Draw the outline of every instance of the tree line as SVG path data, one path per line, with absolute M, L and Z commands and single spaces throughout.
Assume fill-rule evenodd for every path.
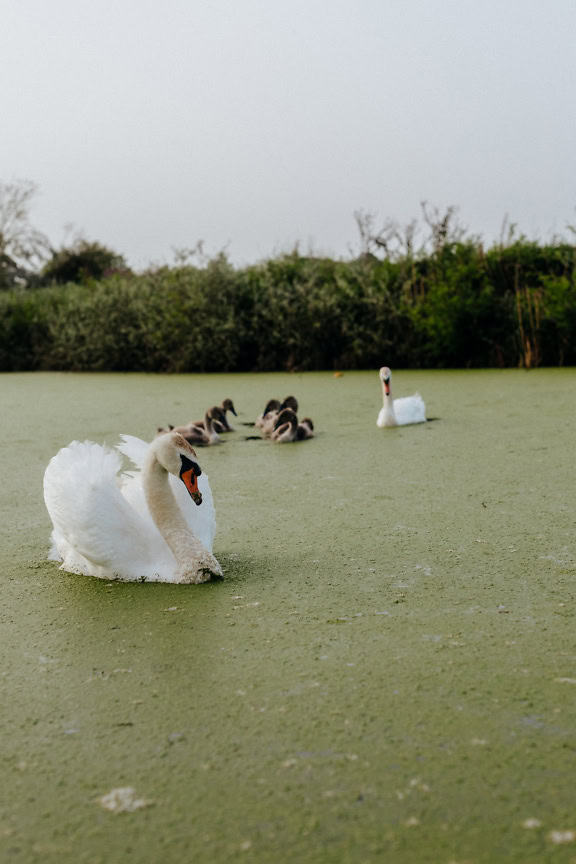
M 133 274 L 121 256 L 101 245 L 83 240 L 41 256 L 19 257 L 3 238 L 0 202 L 0 370 L 44 370 L 182 372 L 357 369 L 381 366 L 433 368 L 526 367 L 576 364 L 576 246 L 566 237 L 543 243 L 516 234 L 515 226 L 506 226 L 500 239 L 488 246 L 459 225 L 453 207 L 442 213 L 424 205 L 421 219 L 403 227 L 391 221 L 377 228 L 373 214 L 356 213 L 361 247 L 346 261 L 292 252 L 245 267 L 234 267 L 223 252 L 206 259 L 200 249 L 181 253 L 175 265 L 156 267 Z

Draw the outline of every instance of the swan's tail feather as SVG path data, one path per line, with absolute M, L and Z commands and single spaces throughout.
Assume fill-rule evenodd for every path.
M 63 559 L 59 549 L 62 548 L 62 539 L 60 535 L 54 530 L 51 536 L 51 545 L 50 550 L 48 556 L 48 560 L 62 562 Z
M 69 445 L 61 449 L 50 461 L 44 474 L 44 496 L 49 513 L 53 517 L 52 508 L 58 509 L 59 501 L 69 499 L 71 494 L 77 491 L 79 481 L 85 487 L 95 488 L 115 481 L 123 460 L 116 451 L 89 441 L 80 442 L 74 441 Z
M 426 410 L 424 401 L 418 392 L 412 396 L 408 397 L 403 397 L 394 400 L 394 411 L 396 415 L 398 425 L 408 425 L 426 422 Z

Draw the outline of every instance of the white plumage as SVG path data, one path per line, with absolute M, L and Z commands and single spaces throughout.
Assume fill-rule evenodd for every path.
M 387 367 L 382 367 L 379 372 L 383 390 L 383 406 L 380 410 L 377 419 L 377 426 L 382 428 L 395 426 L 416 424 L 426 422 L 426 413 L 425 404 L 421 396 L 417 393 L 412 396 L 392 399 L 391 392 L 391 370 Z
M 91 442 L 74 442 L 59 451 L 50 462 L 44 475 L 44 499 L 53 524 L 51 559 L 63 561 L 61 568 L 69 572 L 127 581 L 194 582 L 205 581 L 212 575 L 222 575 L 218 563 L 211 554 L 216 526 L 213 499 L 207 475 L 202 472 L 197 480 L 203 502 L 197 507 L 178 474 L 181 458 L 197 460 L 193 450 L 181 436 L 171 433 L 155 440 L 151 445 L 132 436 L 122 435 L 122 441 L 113 450 Z M 122 464 L 121 452 L 140 469 L 118 475 Z M 148 481 L 150 489 L 147 496 L 144 486 Z
M 176 498 L 177 503 L 189 527 L 208 550 L 212 553 L 216 528 L 215 509 L 208 475 L 203 472 L 198 479 L 198 488 L 202 495 L 202 503 L 199 507 L 193 504 L 183 483 L 175 475 L 169 475 L 170 488 Z M 121 434 L 122 443 L 116 444 L 116 449 L 127 457 L 140 471 L 126 473 L 125 477 L 130 478 L 123 486 L 123 492 L 127 500 L 147 518 L 152 520 L 142 491 L 142 472 L 150 444 L 134 436 Z

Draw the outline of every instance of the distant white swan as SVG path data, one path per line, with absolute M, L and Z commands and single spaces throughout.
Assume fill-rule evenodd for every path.
M 44 476 L 44 499 L 53 524 L 51 559 L 62 561 L 61 570 L 115 580 L 186 583 L 200 583 L 222 575 L 220 565 L 211 552 L 215 531 L 215 512 L 208 478 L 201 470 L 194 450 L 181 435 L 171 432 L 158 437 L 150 444 L 128 435 L 121 435 L 122 442 L 113 450 L 88 441 L 81 443 L 76 441 L 61 450 L 51 459 Z M 141 470 L 118 475 L 122 461 L 119 453 L 125 454 Z
M 383 390 L 383 406 L 378 415 L 377 422 L 377 427 L 389 427 L 414 424 L 426 422 L 426 415 L 425 404 L 422 398 L 418 393 L 410 397 L 405 397 L 393 400 L 391 396 L 391 370 L 387 367 L 383 367 L 378 371 Z

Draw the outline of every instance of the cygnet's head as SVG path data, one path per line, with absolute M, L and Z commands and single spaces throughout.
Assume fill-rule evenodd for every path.
M 275 399 L 270 399 L 267 403 L 263 412 L 264 417 L 269 413 L 276 412 L 280 410 L 280 404 L 279 400 Z
M 222 405 L 222 409 L 224 412 L 229 411 L 230 411 L 236 416 L 237 416 L 237 412 L 235 410 L 233 403 L 231 399 L 228 398 L 223 401 Z
M 390 389 L 391 371 L 389 367 L 382 367 L 379 371 L 379 375 L 384 387 L 386 395 L 390 395 Z
M 298 403 L 297 399 L 293 396 L 287 396 L 283 402 L 280 406 L 279 410 L 281 411 L 285 409 L 292 409 L 296 414 L 298 410 Z
M 202 496 L 198 488 L 198 478 L 202 473 L 195 451 L 181 434 L 174 432 L 168 432 L 157 437 L 151 446 L 158 462 L 167 471 L 180 479 L 184 484 L 190 496 L 197 506 L 202 503 Z

